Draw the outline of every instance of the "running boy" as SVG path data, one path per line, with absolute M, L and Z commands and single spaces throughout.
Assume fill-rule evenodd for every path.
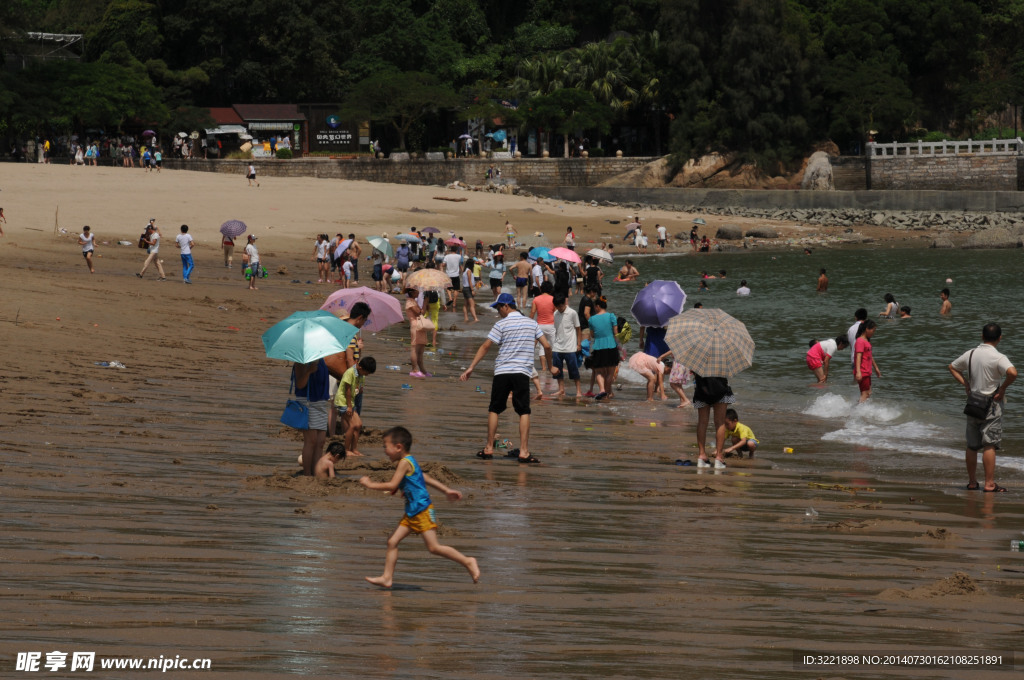
M 723 456 L 728 457 L 737 452 L 742 459 L 742 452 L 748 452 L 748 457 L 752 458 L 759 443 L 751 429 L 738 421 L 738 414 L 736 410 L 731 408 L 726 410 L 725 423 L 721 426 L 725 431 L 725 436 L 731 437 L 732 445 L 724 449 Z M 720 441 L 724 437 L 719 437 Z
M 361 358 L 358 362 L 347 369 L 339 383 L 334 402 L 336 413 L 336 420 L 343 434 L 346 447 L 355 456 L 363 455 L 357 449 L 359 436 L 362 429 L 362 423 L 360 415 L 356 412 L 355 405 L 358 395 L 362 394 L 366 375 L 372 375 L 376 369 L 376 360 L 372 357 L 368 356 Z
M 369 489 L 387 491 L 393 493 L 401 489 L 405 500 L 405 514 L 395 531 L 388 540 L 384 572 L 380 577 L 365 577 L 368 582 L 386 588 L 391 588 L 398 555 L 398 544 L 411 533 L 420 533 L 430 553 L 448 558 L 464 566 L 470 574 L 474 583 L 479 581 L 481 573 L 476 559 L 465 556 L 453 548 L 438 543 L 436 531 L 437 525 L 434 511 L 427 487 L 432 486 L 446 495 L 449 500 L 456 501 L 462 498 L 461 492 L 451 489 L 429 475 L 425 474 L 410 453 L 412 442 L 411 432 L 402 427 L 393 427 L 384 434 L 383 440 L 385 453 L 389 459 L 398 463 L 392 479 L 387 482 L 373 482 L 366 475 L 360 479 L 360 483 Z
M 346 455 L 345 445 L 341 442 L 332 442 L 327 448 L 325 455 L 320 458 L 316 464 L 314 470 L 315 477 L 320 478 L 332 478 L 336 477 L 335 468 L 336 464 L 345 459 Z

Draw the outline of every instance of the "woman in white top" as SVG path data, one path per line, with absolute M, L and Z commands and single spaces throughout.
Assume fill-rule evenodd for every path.
M 162 262 L 159 258 L 159 252 L 160 234 L 158 228 L 152 224 L 147 227 L 147 231 L 144 240 L 147 246 L 147 250 L 148 256 L 141 271 L 135 275 L 139 278 L 143 277 L 150 264 L 155 262 L 159 275 L 158 281 L 166 281 L 165 273 L 162 267 Z
M 571 226 L 566 227 L 566 234 L 564 240 L 564 246 L 570 250 L 575 250 L 575 235 Z
M 318 273 L 318 283 L 322 283 L 325 281 L 330 281 L 330 261 L 329 254 L 330 242 L 327 234 L 320 234 L 317 237 L 312 258 L 316 260 Z
M 248 242 L 244 252 L 244 259 L 246 264 L 246 268 L 250 270 L 250 275 L 248 276 L 249 284 L 248 288 L 252 290 L 257 290 L 256 284 L 261 267 L 259 254 L 255 243 L 257 236 L 250 234 L 248 237 Z
M 90 230 L 90 226 L 83 226 L 83 233 L 79 235 L 78 243 L 82 246 L 82 253 L 91 273 L 95 273 L 93 266 L 92 257 L 94 249 L 95 240 L 95 235 Z

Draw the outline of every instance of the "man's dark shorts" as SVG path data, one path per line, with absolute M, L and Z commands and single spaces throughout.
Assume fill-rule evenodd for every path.
M 461 279 L 458 275 L 453 277 L 449 277 L 451 282 L 451 290 L 457 292 L 461 290 Z
M 491 395 L 488 411 L 499 414 L 507 408 L 508 395 L 512 393 L 512 402 L 513 408 L 518 415 L 527 415 L 531 413 L 530 402 L 530 376 L 520 373 L 502 374 L 493 376 Z

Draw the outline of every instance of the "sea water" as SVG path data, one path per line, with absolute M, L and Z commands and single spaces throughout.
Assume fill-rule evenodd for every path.
M 962 475 L 964 437 L 963 390 L 948 372 L 949 362 L 980 343 L 981 327 L 988 322 L 1000 323 L 1004 331 L 999 350 L 1024 369 L 1024 309 L 1016 302 L 1024 297 L 1024 280 L 1019 276 L 1022 254 L 1017 250 L 991 251 L 939 250 L 882 245 L 855 249 L 816 250 L 809 255 L 802 252 L 754 249 L 735 253 L 650 256 L 617 254 L 615 268 L 629 256 L 642 274 L 640 283 L 613 283 L 614 269 L 606 266 L 604 292 L 609 300 L 609 311 L 632 320 L 629 309 L 644 280 L 676 279 L 688 295 L 686 310 L 699 300 L 706 307 L 719 307 L 745 323 L 756 344 L 753 366 L 731 380 L 742 421 L 751 426 L 762 441 L 762 450 L 782 452 L 784 447 L 794 446 L 797 455 L 782 460 L 807 461 L 801 454 L 814 453 L 815 465 L 831 467 L 824 455 L 856 456 L 877 474 Z M 837 353 L 832 362 L 828 384 L 821 389 L 805 363 L 808 342 L 846 334 L 856 309 L 863 306 L 879 326 L 871 342 L 882 377 L 874 377 L 872 399 L 858 405 L 859 392 L 853 381 L 849 349 Z M 1012 475 L 1024 472 L 1024 400 L 1017 399 L 1024 382 L 1009 388 L 998 465 Z M 895 320 L 879 318 L 887 292 L 912 310 L 912 319 Z M 949 317 L 939 316 L 939 290 L 949 287 L 954 311 Z M 726 269 L 726 279 L 708 279 L 709 292 L 698 292 L 699 271 L 717 272 Z M 831 282 L 827 293 L 816 293 L 816 279 L 824 266 Z M 747 298 L 734 293 L 744 278 L 753 292 Z M 636 351 L 635 338 L 628 350 Z

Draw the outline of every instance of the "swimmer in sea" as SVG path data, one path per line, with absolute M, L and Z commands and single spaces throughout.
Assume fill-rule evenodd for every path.
M 828 290 L 829 280 L 826 274 L 826 269 L 821 267 L 820 274 L 817 281 L 817 292 L 825 292 Z
M 940 315 L 947 315 L 951 313 L 952 309 L 952 305 L 949 299 L 950 295 L 950 292 L 948 288 L 943 288 L 940 292 L 940 297 L 942 301 L 940 309 Z
M 639 277 L 639 272 L 633 265 L 632 260 L 626 260 L 622 268 L 620 268 L 617 280 L 620 281 L 633 281 Z
M 907 306 L 902 306 L 899 311 L 899 318 L 904 319 L 912 318 L 911 315 L 911 308 Z

